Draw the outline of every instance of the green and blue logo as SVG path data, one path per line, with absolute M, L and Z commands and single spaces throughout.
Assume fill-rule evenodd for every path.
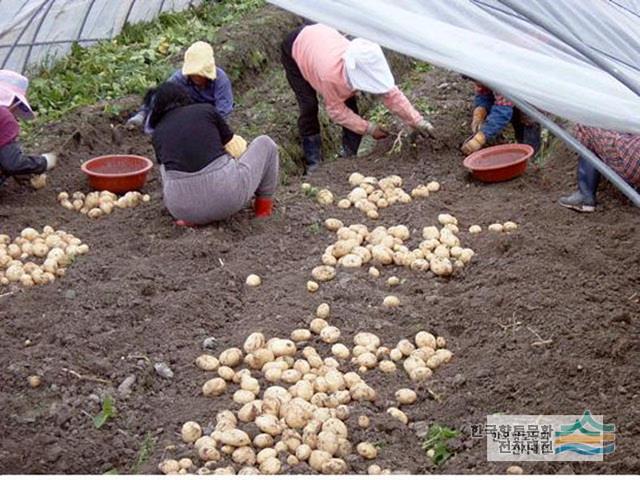
M 590 411 L 586 410 L 583 414 L 581 418 L 572 424 L 560 426 L 559 430 L 554 432 L 554 453 L 559 454 L 566 452 L 570 452 L 581 455 L 587 456 L 612 454 L 615 450 L 615 433 L 616 429 L 614 424 L 606 424 L 596 421 L 592 416 Z

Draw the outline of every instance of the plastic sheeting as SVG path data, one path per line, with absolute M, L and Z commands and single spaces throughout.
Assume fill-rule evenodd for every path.
M 31 65 L 35 65 L 67 53 L 75 41 L 85 46 L 100 40 L 110 39 L 118 35 L 126 23 L 134 23 L 152 20 L 162 12 L 183 10 L 192 5 L 199 5 L 203 0 L 0 0 L 0 67 L 22 72 Z
M 547 112 L 591 126 L 640 133 L 640 96 L 610 74 L 614 71 L 633 88 L 640 89 L 640 0 L 435 0 L 269 0 L 269 2 L 310 19 L 330 25 L 346 33 L 374 41 L 390 49 L 472 77 L 507 95 L 512 94 Z

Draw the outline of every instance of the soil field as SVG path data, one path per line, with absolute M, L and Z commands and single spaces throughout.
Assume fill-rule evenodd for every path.
M 431 179 L 442 183 L 441 191 L 426 198 L 383 210 L 378 221 L 367 220 L 359 211 L 320 206 L 300 192 L 298 177 L 279 190 L 277 212 L 271 220 L 256 222 L 248 210 L 223 223 L 197 229 L 178 229 L 162 205 L 160 179 L 156 170 L 145 188 L 153 200 L 133 210 L 120 210 L 96 222 L 60 207 L 54 199 L 58 191 L 88 190 L 78 164 L 92 156 L 114 152 L 153 155 L 147 137 L 127 130 L 97 110 L 87 109 L 52 127 L 42 145 L 64 151 L 59 167 L 50 175 L 48 188 L 35 192 L 9 181 L 0 191 L 0 232 L 16 236 L 24 227 L 64 229 L 86 242 L 92 249 L 69 268 L 65 277 L 50 285 L 23 290 L 0 286 L 0 473 L 155 473 L 162 458 L 197 455 L 180 441 L 180 425 L 191 419 L 210 429 L 219 410 L 232 407 L 232 390 L 215 400 L 201 395 L 201 385 L 210 376 L 193 365 L 206 337 L 215 337 L 213 353 L 242 344 L 247 334 L 258 330 L 269 336 L 287 337 L 294 328 L 306 328 L 318 303 L 327 302 L 332 306 L 332 324 L 340 328 L 347 346 L 357 331 L 374 332 L 387 347 L 424 329 L 445 337 L 455 358 L 424 384 L 413 385 L 401 368 L 396 374 L 366 373 L 362 376 L 379 393 L 377 401 L 354 404 L 348 424 L 352 442 L 368 440 L 380 446 L 376 463 L 394 471 L 417 473 L 504 473 L 509 463 L 487 463 L 485 441 L 471 438 L 471 425 L 484 423 L 487 414 L 580 414 L 586 409 L 617 425 L 616 452 L 601 463 L 522 463 L 525 473 L 631 473 L 640 471 L 640 376 L 640 234 L 638 212 L 608 186 L 600 192 L 601 209 L 593 215 L 579 215 L 556 206 L 558 197 L 574 188 L 575 156 L 560 147 L 540 169 L 531 165 L 524 177 L 491 187 L 471 180 L 464 169 L 458 147 L 466 136 L 471 86 L 456 75 L 437 70 L 422 74 L 410 97 L 428 99 L 439 137 L 389 156 L 390 141 L 381 143 L 369 157 L 328 162 L 311 181 L 314 186 L 330 188 L 340 199 L 349 192 L 348 175 L 355 171 L 374 176 L 401 175 L 409 189 Z M 311 295 L 304 286 L 334 236 L 321 225 L 328 216 L 368 226 L 406 224 L 412 232 L 411 246 L 419 243 L 423 226 L 436 224 L 441 211 L 458 217 L 463 244 L 476 251 L 473 262 L 448 280 L 398 267 L 384 267 L 380 279 L 369 277 L 367 269 L 339 270 L 336 278 Z M 450 447 L 455 455 L 441 467 L 434 466 L 420 447 L 427 427 L 435 422 L 462 432 Z M 393 393 L 400 387 L 416 388 L 420 401 L 403 409 L 411 419 L 408 427 L 391 419 L 385 411 L 394 404 Z M 117 414 L 99 430 L 92 423 L 106 394 L 114 397 Z M 486 232 L 488 223 L 515 220 L 521 228 L 509 235 Z M 354 454 L 346 460 L 352 473 L 364 473 L 369 463 Z M 402 305 L 392 312 L 382 307 L 382 299 L 391 292 L 400 298 Z M 155 374 L 154 362 L 166 362 L 175 374 L 171 380 Z M 247 288 L 243 280 L 252 272 L 263 278 L 260 288 Z M 41 374 L 44 384 L 35 390 L 27 386 L 27 375 Z M 373 418 L 370 429 L 358 428 L 356 418 L 364 412 Z M 283 468 L 286 473 L 310 473 L 306 464 Z M 385 280 L 395 274 L 405 281 L 398 287 L 388 287 Z M 483 233 L 471 236 L 466 229 L 477 222 L 485 227 Z M 130 375 L 136 376 L 129 392 L 117 388 Z M 309 343 L 325 355 L 330 349 L 316 339 Z

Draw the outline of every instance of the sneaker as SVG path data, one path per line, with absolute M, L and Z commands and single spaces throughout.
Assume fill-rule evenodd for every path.
M 572 194 L 568 196 L 562 197 L 559 200 L 560 205 L 566 208 L 572 209 L 581 212 L 586 213 L 590 213 L 595 211 L 596 203 L 594 199 L 589 199 L 585 196 L 579 191 L 577 191 Z

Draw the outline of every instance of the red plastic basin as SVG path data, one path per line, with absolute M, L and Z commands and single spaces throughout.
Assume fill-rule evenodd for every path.
M 91 159 L 83 163 L 81 167 L 82 171 L 88 176 L 88 180 L 91 187 L 96 190 L 106 190 L 116 193 L 124 193 L 134 190 L 140 190 L 145 184 L 148 173 L 153 165 L 152 161 L 145 157 L 133 155 L 107 155 Z
M 474 177 L 484 182 L 499 182 L 509 180 L 521 175 L 525 172 L 528 159 L 533 155 L 534 150 L 530 145 L 522 144 L 509 144 L 490 147 L 473 153 L 465 158 L 463 165 L 470 170 Z

